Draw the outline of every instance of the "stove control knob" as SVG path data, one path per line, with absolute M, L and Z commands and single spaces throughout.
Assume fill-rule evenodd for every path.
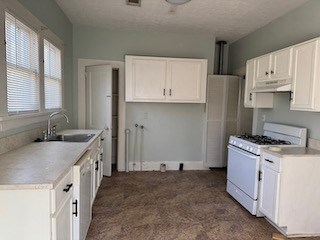
M 233 144 L 235 142 L 232 140 L 230 140 L 230 143 Z
M 248 150 L 252 152 L 253 151 L 253 147 L 249 147 L 251 148 Z
M 247 145 L 246 150 L 249 150 L 251 148 L 248 146 Z
M 243 145 L 241 142 L 239 145 L 240 149 Z

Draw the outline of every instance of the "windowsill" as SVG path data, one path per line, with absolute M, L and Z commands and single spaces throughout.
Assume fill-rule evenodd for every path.
M 0 132 L 3 131 L 7 131 L 13 129 L 22 127 L 38 123 L 47 121 L 48 118 L 51 113 L 55 112 L 55 110 L 51 110 L 53 111 L 49 111 L 38 113 L 27 113 L 23 114 L 15 115 L 0 117 Z

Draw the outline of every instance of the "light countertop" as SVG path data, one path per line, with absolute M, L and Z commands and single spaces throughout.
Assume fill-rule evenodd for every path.
M 268 148 L 263 149 L 263 151 L 279 157 L 312 157 L 312 156 L 316 157 L 320 157 L 320 151 L 311 148 L 305 147 L 284 147 L 280 149 L 282 150 L 280 151 L 275 151 Z
M 46 142 L 32 143 L 25 146 L 0 155 L 0 189 L 52 189 L 81 157 L 86 152 L 88 148 L 99 136 L 103 132 L 100 130 L 65 130 L 58 133 L 61 134 L 85 134 L 89 133 L 96 134 L 87 142 Z

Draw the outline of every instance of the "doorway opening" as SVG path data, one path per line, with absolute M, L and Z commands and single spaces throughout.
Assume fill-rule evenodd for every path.
M 115 166 L 117 167 L 117 171 L 122 172 L 126 170 L 126 165 L 125 165 L 125 124 L 126 124 L 125 117 L 126 116 L 126 103 L 125 103 L 125 74 L 124 74 L 124 61 L 95 60 L 95 59 L 78 59 L 78 129 L 85 129 L 88 128 L 88 117 L 86 116 L 88 114 L 88 103 L 87 100 L 90 95 L 88 97 L 88 81 L 91 77 L 101 77 L 110 81 L 107 80 L 107 84 L 112 85 L 113 74 L 115 83 L 113 84 L 118 87 L 114 87 L 114 93 L 117 100 L 113 101 L 114 103 L 117 102 L 116 114 L 112 114 L 112 92 L 113 89 L 111 85 L 110 87 L 104 86 L 102 87 L 100 85 L 93 91 L 94 94 L 91 95 L 94 98 L 91 100 L 100 101 L 97 103 L 92 102 L 93 109 L 97 110 L 93 116 L 94 119 L 97 119 L 97 116 L 102 116 L 103 120 L 99 122 L 99 126 L 89 126 L 92 129 L 104 129 L 103 134 L 105 139 L 102 143 L 106 151 L 103 151 L 103 176 L 111 176 L 112 171 L 112 152 L 113 152 Z M 102 75 L 99 74 L 95 76 L 88 74 L 88 68 L 102 65 L 106 66 L 104 68 L 108 68 Z M 117 129 L 114 129 L 113 134 L 107 134 L 114 127 L 112 126 L 112 115 L 117 116 L 118 119 L 114 124 Z M 97 94 L 99 92 L 104 90 L 102 88 L 105 88 L 107 92 L 107 102 L 103 94 Z M 114 150 L 112 151 L 112 135 L 117 138 L 114 138 L 114 142 L 117 140 L 116 143 L 117 146 L 114 145 L 113 147 Z M 110 108 L 110 113 L 105 112 Z M 104 85 L 106 82 L 101 80 Z M 109 107 L 106 108 L 106 103 Z M 116 93 L 116 88 L 118 93 Z
M 113 172 L 117 171 L 118 159 L 118 146 L 119 118 L 119 69 L 113 68 L 112 71 L 112 172 Z

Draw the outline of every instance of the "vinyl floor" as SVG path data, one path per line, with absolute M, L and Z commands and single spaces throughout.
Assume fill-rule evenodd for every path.
M 226 171 L 222 169 L 210 171 L 168 171 L 164 173 L 156 172 L 139 172 L 121 173 L 115 172 L 112 177 L 103 179 L 93 207 L 93 218 L 86 240 L 128 239 L 137 240 L 169 240 L 177 239 L 186 240 L 190 239 L 203 240 L 211 239 L 218 240 L 234 240 L 238 239 L 249 240 L 272 240 L 272 234 L 279 232 L 263 218 L 257 218 L 248 212 L 226 192 Z M 297 239 L 315 239 L 320 240 L 320 238 L 294 238 Z

